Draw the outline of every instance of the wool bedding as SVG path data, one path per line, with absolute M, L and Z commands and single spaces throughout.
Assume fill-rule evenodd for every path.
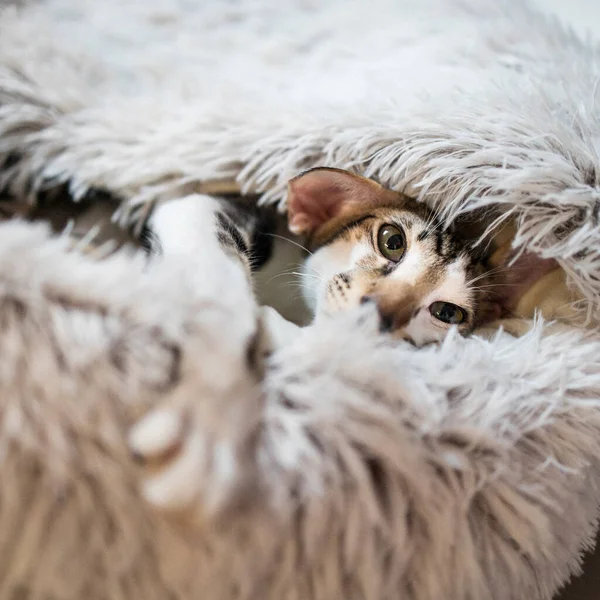
M 592 332 L 573 327 L 552 331 L 541 321 L 518 340 L 502 332 L 491 340 L 450 336 L 441 346 L 418 349 L 390 345 L 365 311 L 342 316 L 306 333 L 273 358 L 258 389 L 240 366 L 239 332 L 252 301 L 229 295 L 224 273 L 201 256 L 149 272 L 127 251 L 102 260 L 80 255 L 36 225 L 11 222 L 0 228 L 1 351 L 0 588 L 2 597 L 55 598 L 359 598 L 550 598 L 578 567 L 580 554 L 594 537 L 600 476 L 600 344 Z M 521 1 L 462 0 L 229 2 L 48 0 L 5 5 L 0 16 L 0 177 L 5 211 L 28 208 L 66 188 L 74 201 L 104 202 L 98 191 L 120 204 L 116 216 L 128 227 L 142 222 L 152 202 L 195 192 L 252 192 L 285 208 L 285 182 L 303 168 L 325 164 L 356 170 L 426 201 L 449 219 L 474 210 L 516 221 L 515 246 L 558 261 L 591 321 L 598 315 L 600 292 L 598 51 Z M 129 429 L 143 414 L 168 402 L 202 409 L 190 425 L 207 456 L 219 457 L 197 474 L 194 516 L 205 507 L 203 519 L 156 510 L 139 494 L 140 473 L 125 444 Z

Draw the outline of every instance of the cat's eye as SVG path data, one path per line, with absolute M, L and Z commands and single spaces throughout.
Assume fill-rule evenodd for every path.
M 455 324 L 457 325 L 463 323 L 466 319 L 466 312 L 459 307 L 451 303 L 439 301 L 431 304 L 429 310 L 432 316 L 441 321 L 448 324 Z
M 389 224 L 385 224 L 379 229 L 377 239 L 378 248 L 381 254 L 387 259 L 394 262 L 399 262 L 402 258 L 406 249 L 406 240 L 403 232 L 399 227 Z

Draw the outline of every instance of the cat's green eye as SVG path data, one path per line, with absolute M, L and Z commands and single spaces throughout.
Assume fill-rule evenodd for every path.
M 385 224 L 379 229 L 377 239 L 378 248 L 381 254 L 387 259 L 394 262 L 399 262 L 402 258 L 406 249 L 406 240 L 403 232 L 399 227 L 389 224 Z
M 445 323 L 450 324 L 455 324 L 457 325 L 463 323 L 466 319 L 466 314 L 464 310 L 454 304 L 446 302 L 439 301 L 431 304 L 429 310 L 432 316 Z

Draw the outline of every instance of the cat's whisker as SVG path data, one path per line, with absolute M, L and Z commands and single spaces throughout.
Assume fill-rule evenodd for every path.
M 322 283 L 327 280 L 323 277 L 319 277 L 318 275 L 308 275 L 308 277 L 311 277 L 314 282 L 318 283 Z M 296 281 L 302 282 L 306 280 L 306 275 L 303 273 L 295 273 L 293 274 L 297 276 Z
M 286 288 L 295 288 L 301 290 L 306 288 L 306 286 L 297 282 L 287 282 L 285 285 Z
M 291 296 L 291 299 L 295 301 L 297 300 L 301 300 L 304 301 L 304 296 L 302 293 L 298 293 Z
M 272 277 L 278 277 L 288 275 L 308 276 L 313 277 L 318 277 L 316 276 L 322 277 L 321 273 L 320 273 L 315 269 L 309 265 L 306 264 L 302 265 L 306 268 L 310 268 L 315 274 L 305 271 L 298 271 L 297 269 L 300 265 L 294 264 L 290 265 L 288 269 L 276 274 Z
M 311 289 L 309 285 L 307 285 L 301 281 L 289 281 L 284 284 L 286 288 L 294 288 L 298 290 L 298 292 L 290 297 L 293 299 L 304 299 L 304 294 L 301 292 L 304 290 L 310 290 Z
M 267 280 L 267 284 L 268 284 L 272 283 L 275 279 L 283 277 L 287 275 L 289 275 L 290 274 L 286 272 L 282 272 L 274 275 Z
M 508 288 L 519 287 L 522 285 L 519 283 L 513 283 L 507 282 L 509 283 L 490 284 L 486 286 L 482 286 L 482 289 L 487 288 L 499 287 L 504 288 Z
M 323 279 L 316 275 L 311 274 L 307 273 L 293 272 L 283 272 L 273 275 L 267 282 L 267 284 L 271 284 L 275 279 L 283 277 L 294 277 L 301 280 L 305 277 L 309 277 L 318 282 L 322 281 Z
M 439 220 L 436 215 L 433 215 L 426 223 L 423 231 L 430 235 L 438 232 L 438 230 L 442 229 L 444 225 L 443 221 Z
M 321 281 L 325 281 L 329 278 L 323 274 L 311 265 L 307 263 L 304 264 L 305 268 L 308 268 L 316 274 L 316 276 L 321 277 Z M 299 275 L 309 274 L 305 272 L 304 272 Z
M 326 282 L 327 278 L 326 278 L 313 268 L 312 270 L 316 273 L 305 272 L 307 271 L 288 270 L 275 275 L 268 280 L 270 284 L 274 279 L 284 276 L 293 277 L 295 278 L 284 283 L 285 287 L 295 287 L 301 290 L 310 290 L 312 286 Z M 303 298 L 304 294 L 300 291 L 293 299 Z M 306 284 L 306 278 L 312 280 L 312 284 Z
M 435 233 L 439 229 L 444 226 L 444 221 L 440 218 L 441 210 L 433 208 L 430 208 L 430 216 L 426 221 L 424 230 L 430 233 Z
M 284 236 L 272 233 L 266 233 L 265 235 L 279 239 L 290 243 L 291 244 L 296 246 L 305 251 L 310 255 L 312 256 L 314 254 L 308 248 L 299 243 Z
M 496 267 L 496 268 L 486 271 L 478 276 L 474 277 L 466 282 L 468 286 L 469 285 L 486 278 L 495 275 L 497 275 L 503 271 L 504 267 Z
M 298 271 L 284 271 L 275 275 L 270 279 L 272 279 L 283 276 L 289 276 L 293 275 L 302 276 L 316 277 L 319 275 L 315 275 L 310 273 L 305 273 Z
M 487 277 L 504 273 L 517 273 L 523 271 L 531 270 L 531 267 L 527 266 L 512 266 L 500 265 L 492 269 L 488 270 L 481 274 L 466 282 L 469 285 Z

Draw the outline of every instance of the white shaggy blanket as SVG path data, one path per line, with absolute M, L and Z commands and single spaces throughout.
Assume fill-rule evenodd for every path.
M 143 274 L 137 262 L 123 255 L 99 263 L 68 253 L 63 244 L 26 225 L 10 224 L 0 227 L 0 529 L 0 596 L 61 599 L 245 598 L 549 599 L 574 570 L 594 531 L 600 480 L 600 342 L 577 331 L 546 335 L 542 322 L 521 340 L 502 335 L 491 341 L 451 337 L 439 348 L 416 349 L 389 346 L 365 314 L 347 315 L 303 336 L 273 360 L 256 402 L 226 395 L 241 376 L 229 369 L 242 298 L 225 299 L 219 271 L 201 261 Z M 450 217 L 468 208 L 499 204 L 519 218 L 517 244 L 558 259 L 587 299 L 591 313 L 600 311 L 600 52 L 517 0 L 310 0 L 201 2 L 192 0 L 49 0 L 6 7 L 0 17 L 0 184 L 20 199 L 67 182 L 76 199 L 90 189 L 106 190 L 124 200 L 122 218 L 135 220 L 149 201 L 209 183 L 265 192 L 264 201 L 280 201 L 286 180 L 304 167 L 327 164 L 359 170 L 447 210 Z M 232 462 L 214 460 L 202 481 L 214 516 L 227 506 L 227 519 L 182 524 L 152 511 L 138 496 L 135 471 L 124 443 L 128 428 L 147 408 L 172 397 L 201 404 L 206 421 L 193 422 L 205 451 L 234 457 Z M 208 356 L 223 358 L 222 367 L 201 369 Z M 228 316 L 215 324 L 207 305 Z

